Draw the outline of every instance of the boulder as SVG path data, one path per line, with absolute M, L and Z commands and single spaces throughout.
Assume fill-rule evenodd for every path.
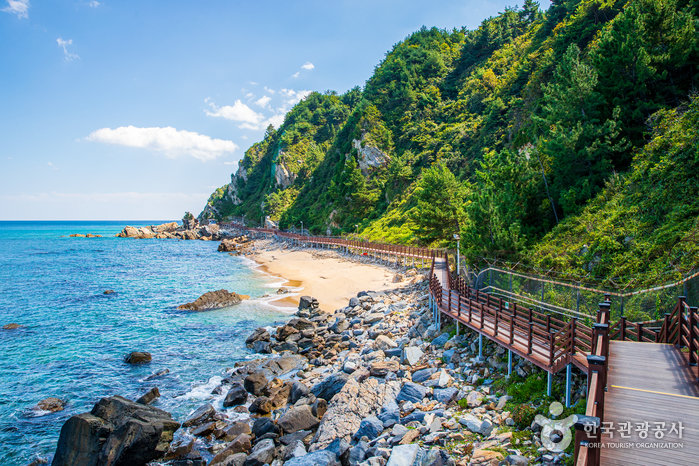
M 236 438 L 241 434 L 246 434 L 250 435 L 252 432 L 250 426 L 247 422 L 241 421 L 237 421 L 225 428 L 225 434 L 223 438 L 224 441 L 230 441 Z
M 448 404 L 456 398 L 459 392 L 458 388 L 452 387 L 441 389 L 434 389 L 433 398 L 441 403 Z
M 439 369 L 430 367 L 416 371 L 412 374 L 412 381 L 418 383 L 424 382 L 430 378 L 434 373 Z
M 299 299 L 299 303 L 298 310 L 304 310 L 308 309 L 313 310 L 318 309 L 319 304 L 317 299 L 309 296 L 301 296 Z
M 491 422 L 487 420 L 482 420 L 478 418 L 473 414 L 467 413 L 459 419 L 459 422 L 469 430 L 472 432 L 481 434 L 485 436 L 489 435 L 492 431 L 493 426 Z
M 397 396 L 396 401 L 409 401 L 415 403 L 421 402 L 424 397 L 427 391 L 427 387 L 416 383 L 410 382 L 406 382 L 401 389 Z
M 9 323 L 11 324 L 7 324 L 2 327 L 5 330 L 13 330 L 18 329 L 23 327 L 22 325 L 15 323 Z
M 316 428 L 320 422 L 319 419 L 314 416 L 311 409 L 308 405 L 303 405 L 291 408 L 278 419 L 278 424 L 284 433 L 293 433 L 302 430 L 312 430 Z
M 58 398 L 54 397 L 50 397 L 45 399 L 38 402 L 36 408 L 44 411 L 53 412 L 61 411 L 64 409 L 66 402 Z
M 411 346 L 403 349 L 402 356 L 402 362 L 411 366 L 417 364 L 424 354 L 420 348 L 416 346 Z
M 244 380 L 244 388 L 250 393 L 256 396 L 262 395 L 262 391 L 268 382 L 267 378 L 265 376 L 264 372 L 259 371 L 249 374 Z
M 264 328 L 260 327 L 255 330 L 255 332 L 246 339 L 246 345 L 251 348 L 254 342 L 258 341 L 265 341 L 270 342 L 271 337 L 268 331 Z
M 362 420 L 377 414 L 383 405 L 389 403 L 394 400 L 400 386 L 397 381 L 388 381 L 381 383 L 375 378 L 368 378 L 360 382 L 352 377 L 346 383 L 340 392 L 336 394 L 329 403 L 327 412 L 323 417 L 313 440 L 315 449 L 323 449 L 337 438 L 343 438 L 347 441 L 351 441 L 351 436 L 356 433 L 360 426 Z
M 390 338 L 384 335 L 379 335 L 375 340 L 375 346 L 377 349 L 384 350 L 395 348 L 397 347 L 396 342 Z
M 263 439 L 256 444 L 249 455 L 244 464 L 247 466 L 260 466 L 271 463 L 274 458 L 276 449 L 274 441 L 271 439 Z
M 194 411 L 181 426 L 186 427 L 190 427 L 202 424 L 210 420 L 215 416 L 216 412 L 215 408 L 210 404 L 207 403 Z
M 268 397 L 264 396 L 259 397 L 255 398 L 248 408 L 251 413 L 258 413 L 264 415 L 269 414 L 274 408 L 272 401 Z
M 134 365 L 150 363 L 152 361 L 152 357 L 150 353 L 146 352 L 131 352 L 125 359 L 124 361 L 129 364 L 134 364 Z
M 325 450 L 321 450 L 301 456 L 293 458 L 283 464 L 286 466 L 339 466 L 340 464 L 337 460 L 336 455 L 332 452 Z
M 300 399 L 307 396 L 311 392 L 307 385 L 302 382 L 298 381 L 294 381 L 291 387 L 289 398 L 289 403 L 294 404 Z
M 205 293 L 193 302 L 188 303 L 178 306 L 177 310 L 203 311 L 227 307 L 239 304 L 244 299 L 249 297 L 245 295 L 240 295 L 234 292 L 229 292 L 224 289 Z
M 138 403 L 147 405 L 151 403 L 160 397 L 160 393 L 158 387 L 154 387 L 151 389 L 135 401 Z
M 361 439 L 362 437 L 366 437 L 370 440 L 372 440 L 379 436 L 383 430 L 383 422 L 375 416 L 371 416 L 362 420 L 358 429 L 353 436 L 353 439 Z
M 268 433 L 279 433 L 279 428 L 270 418 L 266 417 L 259 417 L 253 422 L 252 431 L 256 438 L 259 438 L 263 436 Z
M 114 294 L 115 292 L 115 291 L 111 289 L 108 289 L 102 292 L 104 293 L 102 294 L 107 295 Z
M 251 438 L 248 434 L 242 433 L 233 440 L 221 451 L 215 455 L 209 464 L 210 466 L 224 463 L 230 457 L 238 453 L 248 453 L 251 449 Z
M 468 407 L 472 408 L 480 406 L 483 402 L 484 396 L 483 394 L 477 391 L 473 391 L 468 394 L 466 398 L 468 406 Z
M 420 451 L 420 446 L 416 444 L 405 444 L 394 447 L 388 461 L 387 466 L 412 466 L 418 458 Z
M 167 452 L 175 431 L 179 428 L 180 424 L 173 420 L 170 414 L 159 409 L 134 402 L 119 396 L 101 399 L 93 408 L 91 412 L 72 416 L 62 427 L 53 461 L 54 466 L 89 464 L 144 464 L 160 458 Z
M 229 390 L 223 402 L 223 407 L 230 407 L 239 405 L 244 404 L 247 400 L 248 394 L 242 383 L 236 382 L 232 386 Z
M 378 361 L 371 364 L 370 369 L 370 375 L 376 377 L 384 377 L 390 372 L 397 372 L 399 369 L 399 363 L 394 360 L 386 360 L 382 361 Z
M 325 399 L 327 401 L 331 401 L 334 396 L 339 393 L 350 378 L 345 372 L 340 372 L 331 375 L 322 381 L 312 387 L 311 392 L 317 397 Z
M 448 340 L 449 340 L 450 336 L 448 333 L 443 333 L 431 342 L 432 346 L 439 347 L 441 347 L 445 345 Z

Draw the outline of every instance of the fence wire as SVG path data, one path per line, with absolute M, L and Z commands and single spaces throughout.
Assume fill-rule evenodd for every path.
M 699 273 L 694 273 L 677 282 L 647 289 L 620 292 L 593 288 L 579 284 L 560 282 L 546 278 L 493 267 L 489 267 L 479 272 L 464 270 L 472 286 L 483 291 L 488 291 L 507 300 L 552 313 L 570 317 L 575 316 L 585 319 L 596 315 L 599 303 L 607 299 L 612 302 L 611 313 L 613 321 L 624 315 L 628 320 L 637 322 L 662 319 L 665 313 L 671 312 L 679 296 L 686 296 L 689 305 L 699 304 Z

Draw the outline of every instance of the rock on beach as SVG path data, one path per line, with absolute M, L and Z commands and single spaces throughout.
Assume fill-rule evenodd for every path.
M 239 304 L 242 300 L 250 298 L 246 295 L 240 295 L 234 292 L 230 292 L 224 289 L 205 293 L 193 302 L 188 303 L 178 306 L 177 310 L 203 311 L 216 309 L 233 306 Z

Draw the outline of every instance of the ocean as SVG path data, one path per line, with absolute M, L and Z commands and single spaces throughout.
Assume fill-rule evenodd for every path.
M 270 305 L 264 295 L 274 295 L 281 281 L 256 269 L 249 259 L 216 252 L 218 242 L 119 238 L 113 236 L 127 224 L 139 226 L 164 222 L 0 222 L 0 327 L 15 322 L 23 327 L 13 330 L 0 330 L 0 446 L 0 464 L 20 465 L 52 456 L 62 424 L 72 415 L 90 410 L 100 398 L 116 394 L 135 399 L 156 385 L 163 396 L 154 405 L 171 412 L 181 422 L 191 411 L 205 402 L 225 371 L 239 361 L 256 357 L 245 347 L 244 340 L 256 328 L 283 320 L 290 311 Z M 205 292 L 222 288 L 249 295 L 251 299 L 231 308 L 202 312 L 177 311 L 177 305 L 192 301 Z M 57 397 L 68 401 L 65 410 L 51 414 L 34 409 L 36 403 L 47 397 Z M 139 366 L 126 365 L 122 360 L 130 351 L 148 351 L 154 357 L 150 364 Z M 70 238 L 71 233 L 100 233 L 102 238 Z M 152 380 L 144 380 L 149 376 L 166 368 L 170 373 Z M 109 288 L 114 294 L 103 294 Z

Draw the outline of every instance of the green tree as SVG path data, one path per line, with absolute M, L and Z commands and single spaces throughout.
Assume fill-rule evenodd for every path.
M 416 234 L 421 242 L 425 244 L 453 244 L 453 234 L 460 232 L 465 219 L 464 208 L 467 191 L 466 186 L 457 180 L 453 173 L 444 164 L 440 163 L 424 170 L 417 184 L 414 194 L 417 204 L 411 213 L 411 217 L 417 226 Z
M 557 68 L 552 82 L 543 86 L 543 118 L 538 120 L 543 124 L 544 137 L 540 141 L 540 151 L 550 170 L 552 194 L 565 215 L 574 213 L 601 188 L 606 178 L 611 174 L 614 155 L 627 149 L 626 140 L 620 135 L 619 110 L 615 110 L 610 119 L 600 121 L 601 96 L 596 90 L 599 75 L 594 68 L 581 59 L 581 52 L 577 45 L 571 44 Z

